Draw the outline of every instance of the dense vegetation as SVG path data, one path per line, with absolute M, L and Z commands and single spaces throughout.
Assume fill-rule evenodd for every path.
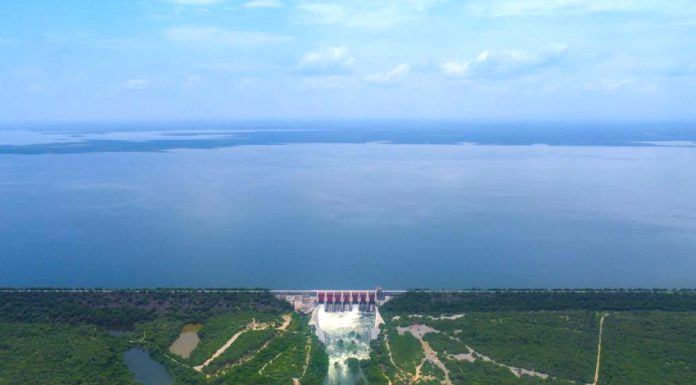
M 391 364 L 385 344 L 384 339 L 384 334 L 382 334 L 379 339 L 372 341 L 370 345 L 370 359 L 361 362 L 361 365 L 363 372 L 369 385 L 389 385 L 390 379 L 396 377 L 396 368 Z
M 257 385 L 290 384 L 293 378 L 301 379 L 303 385 L 321 385 L 328 367 L 328 357 L 316 338 L 312 335 L 306 319 L 295 316 L 287 331 L 274 338 L 261 350 L 243 364 L 226 369 L 212 380 L 212 384 L 253 384 Z M 305 363 L 308 368 L 304 371 Z
M 278 317 L 270 313 L 253 313 L 245 312 L 221 315 L 210 319 L 209 335 L 201 337 L 201 344 L 205 340 L 218 342 L 207 344 L 209 352 L 196 358 L 193 354 L 188 361 L 168 352 L 168 348 L 182 327 L 162 319 L 137 325 L 137 333 L 143 335 L 136 340 L 138 344 L 149 352 L 153 358 L 163 364 L 173 376 L 175 385 L 193 385 L 256 384 L 260 385 L 291 384 L 293 378 L 301 379 L 303 385 L 320 385 L 325 377 L 328 364 L 328 358 L 323 348 L 310 329 L 306 318 L 295 315 L 285 331 L 277 330 L 275 326 L 262 330 L 247 330 L 227 350 L 200 373 L 193 369 L 194 364 L 199 364 L 206 359 L 230 337 L 241 330 L 252 318 L 258 321 L 275 321 Z
M 96 290 L 35 290 L 19 291 L 2 289 L 0 293 L 0 321 L 13 322 L 52 322 L 85 323 L 114 328 L 131 328 L 135 323 L 164 317 L 191 322 L 199 322 L 219 314 L 242 311 L 278 312 L 291 310 L 290 305 L 277 299 L 266 290 L 168 290 L 164 289 L 140 290 L 116 290 L 112 291 Z
M 85 385 L 125 385 L 134 384 L 132 376 L 121 358 L 126 346 L 123 342 L 95 326 L 83 325 L 54 325 L 39 323 L 26 324 L 0 322 L 0 385 L 32 384 L 53 385 L 80 384 Z
M 640 312 L 642 313 L 612 313 L 606 319 L 600 385 L 675 385 L 696 384 L 696 313 Z
M 552 379 L 544 379 L 527 376 L 523 376 L 520 378 L 513 376 L 509 370 L 484 361 L 477 361 L 473 363 L 451 360 L 447 360 L 446 365 L 449 370 L 450 380 L 455 384 L 496 385 L 550 385 L 571 384 L 567 381 L 559 381 Z
M 198 333 L 201 341 L 193 351 L 187 362 L 193 365 L 201 364 L 213 354 L 216 350 L 222 346 L 236 333 L 244 329 L 250 323 L 254 320 L 258 322 L 266 322 L 279 321 L 279 316 L 271 313 L 249 312 L 242 312 L 238 313 L 230 313 L 221 315 L 208 319 Z
M 211 362 L 204 370 L 207 374 L 214 374 L 227 366 L 236 364 L 245 357 L 260 349 L 269 341 L 276 336 L 276 331 L 272 329 L 267 329 L 263 330 L 253 330 L 243 333 L 230 348 L 225 351 L 222 355 Z
M 357 385 L 439 385 L 448 378 L 454 385 L 524 385 L 593 383 L 601 316 L 605 316 L 599 385 L 677 385 L 696 384 L 696 291 L 502 291 L 441 293 L 412 292 L 391 301 L 381 309 L 386 322 L 378 339 L 371 343 L 370 360 L 349 362 L 350 368 L 360 374 Z M 69 385 L 135 384 L 123 360 L 123 352 L 132 347 L 143 348 L 173 376 L 174 385 L 289 385 L 298 380 L 303 385 L 322 385 L 328 369 L 328 356 L 308 325 L 308 317 L 290 313 L 290 306 L 265 291 L 184 291 L 174 290 L 112 291 L 0 291 L 0 385 L 28 384 Z M 169 352 L 169 348 L 187 323 L 201 323 L 200 342 L 187 360 Z M 236 333 L 242 333 L 228 349 L 199 372 L 193 368 L 207 360 Z M 126 332 L 117 336 L 107 332 L 115 327 Z M 409 329 L 425 333 L 420 341 Z M 284 319 L 291 320 L 285 329 L 280 327 Z M 415 323 L 429 327 L 412 328 Z
M 370 360 L 361 364 L 371 385 L 436 385 L 448 378 L 455 385 L 465 384 L 488 385 L 593 383 L 599 342 L 600 319 L 604 317 L 599 385 L 682 385 L 696 383 L 696 292 L 691 290 L 591 290 L 575 291 L 555 290 L 439 292 L 410 292 L 387 303 L 380 309 L 386 321 L 381 338 L 374 342 Z M 421 368 L 420 379 L 403 373 L 411 373 L 416 358 L 404 359 L 404 344 L 399 343 L 395 352 L 393 341 L 396 327 L 426 325 L 411 330 L 430 330 L 422 338 L 435 353 L 438 361 L 447 368 L 446 374 L 433 362 L 426 360 Z M 422 357 L 422 348 L 412 344 L 407 350 Z M 385 334 L 390 343 L 386 345 Z
M 175 385 L 246 384 L 290 384 L 293 378 L 302 379 L 302 385 L 320 385 L 325 375 L 328 360 L 320 344 L 312 334 L 306 319 L 295 317 L 286 331 L 279 330 L 282 315 L 291 312 L 291 306 L 262 290 L 168 290 L 68 291 L 58 290 L 22 291 L 0 290 L 0 385 L 31 384 L 96 384 L 133 384 L 133 376 L 123 361 L 123 352 L 132 347 L 139 347 L 147 351 L 154 360 L 160 362 L 172 376 Z M 203 324 L 199 332 L 200 342 L 189 359 L 184 359 L 168 351 L 185 324 L 193 322 Z M 193 368 L 206 360 L 234 334 L 247 328 L 250 323 L 263 330 L 247 331 L 241 334 L 236 344 L 205 369 L 209 377 Z M 116 328 L 125 332 L 118 336 L 110 335 L 107 331 Z M 244 359 L 244 365 L 233 365 Z
M 416 373 L 416 367 L 419 365 L 423 358 L 423 351 L 419 342 L 413 335 L 406 333 L 401 334 L 392 328 L 388 328 L 387 333 L 388 341 L 393 360 L 398 367 L 409 373 L 414 374 Z
M 557 377 L 576 381 L 582 383 L 591 383 L 593 379 L 598 331 L 598 320 L 593 312 L 546 312 L 509 312 L 469 313 L 465 317 L 455 320 L 429 320 L 425 322 L 442 333 L 429 333 L 425 338 L 436 351 L 454 354 L 468 353 L 467 346 L 486 356 L 492 357 L 510 366 L 539 371 Z
M 582 291 L 554 290 L 515 291 L 511 290 L 488 291 L 440 292 L 412 291 L 389 302 L 383 308 L 384 314 L 408 314 L 412 313 L 427 314 L 459 313 L 477 311 L 553 311 L 570 310 L 615 311 L 657 310 L 666 311 L 696 311 L 696 290 L 592 290 L 588 289 Z

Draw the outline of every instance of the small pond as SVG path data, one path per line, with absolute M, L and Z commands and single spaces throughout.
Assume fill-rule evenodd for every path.
M 173 382 L 172 378 L 163 365 L 153 360 L 147 352 L 138 348 L 132 348 L 124 353 L 124 360 L 129 369 L 134 375 L 135 381 L 143 385 L 171 385 Z
M 200 341 L 199 337 L 197 333 L 201 328 L 202 324 L 186 324 L 178 337 L 169 348 L 170 352 L 184 358 L 189 358 L 191 353 L 197 346 Z

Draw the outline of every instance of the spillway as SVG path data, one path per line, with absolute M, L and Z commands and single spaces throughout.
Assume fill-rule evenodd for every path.
M 329 359 L 329 368 L 324 385 L 354 385 L 363 375 L 359 370 L 348 368 L 348 359 L 355 358 L 361 360 L 369 358 L 370 350 L 369 345 L 371 333 L 375 320 L 375 312 L 362 312 L 356 307 L 349 311 L 335 312 L 327 312 L 321 305 L 317 310 L 316 318 L 318 325 L 318 332 L 325 344 Z

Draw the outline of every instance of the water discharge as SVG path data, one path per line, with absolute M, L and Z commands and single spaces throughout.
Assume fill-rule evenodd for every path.
M 362 360 L 369 359 L 369 352 L 370 332 L 374 324 L 375 314 L 367 312 L 359 312 L 357 307 L 350 311 L 336 312 L 326 312 L 323 307 L 319 307 L 317 315 L 318 323 L 323 334 L 323 338 L 329 358 L 329 369 L 324 385 L 354 385 L 359 379 L 364 377 L 357 365 L 349 366 L 349 362 L 358 363 L 353 359 Z

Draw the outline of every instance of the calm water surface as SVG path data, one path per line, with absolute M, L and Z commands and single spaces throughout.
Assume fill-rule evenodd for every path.
M 146 351 L 136 348 L 132 348 L 124 353 L 124 360 L 129 369 L 133 374 L 136 382 L 143 385 L 171 385 L 173 382 L 172 378 L 166 370 L 163 365 L 153 360 Z
M 696 148 L 438 144 L 322 144 L 316 143 L 144 152 L 23 155 L 0 153 L 0 286 L 262 286 L 276 288 L 346 288 L 383 286 L 393 288 L 531 287 L 696 286 Z

